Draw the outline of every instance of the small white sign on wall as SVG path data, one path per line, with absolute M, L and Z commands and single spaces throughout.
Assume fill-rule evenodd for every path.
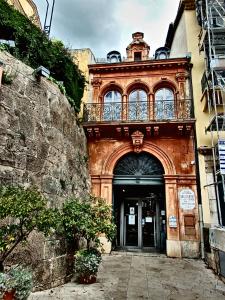
M 189 188 L 185 188 L 185 189 L 180 190 L 179 194 L 180 208 L 184 210 L 191 210 L 195 208 L 195 195 L 193 191 Z
M 153 219 L 152 221 L 152 217 L 146 217 L 145 219 L 146 223 L 152 223 Z
M 169 216 L 169 227 L 173 228 L 177 228 L 177 220 L 176 216 Z

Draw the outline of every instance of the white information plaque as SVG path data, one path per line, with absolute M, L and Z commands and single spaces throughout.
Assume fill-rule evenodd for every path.
M 135 215 L 129 215 L 128 222 L 129 225 L 135 225 Z
M 188 188 L 184 188 L 186 189 L 182 189 L 179 194 L 180 206 L 181 209 L 186 210 L 191 210 L 195 208 L 195 196 L 194 192 L 190 189 Z
M 146 217 L 145 220 L 146 223 L 152 223 L 152 217 Z
M 173 228 L 177 228 L 177 221 L 176 216 L 170 216 L 169 219 L 169 227 Z

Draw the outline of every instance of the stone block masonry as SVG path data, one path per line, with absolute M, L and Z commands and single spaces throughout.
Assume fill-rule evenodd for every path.
M 0 52 L 0 60 L 4 62 L 4 71 L 12 80 L 12 84 L 2 84 L 0 90 L 0 184 L 18 184 L 26 186 L 35 185 L 49 200 L 49 205 L 60 207 L 67 197 L 71 196 L 78 197 L 84 197 L 90 192 L 90 182 L 87 164 L 87 157 L 86 138 L 82 127 L 78 124 L 76 116 L 67 99 L 59 90 L 57 86 L 46 79 L 42 77 L 39 83 L 36 79 L 32 69 L 16 59 L 6 52 Z M 63 283 L 67 274 L 65 248 L 62 241 L 47 241 L 38 234 L 33 234 L 27 247 L 19 253 L 13 255 L 11 259 L 14 260 L 15 256 L 20 258 L 35 266 L 36 287 L 41 290 Z

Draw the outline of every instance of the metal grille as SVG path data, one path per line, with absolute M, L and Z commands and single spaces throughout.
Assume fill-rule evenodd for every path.
M 192 101 L 189 99 L 184 99 L 175 101 L 167 100 L 158 100 L 154 103 L 148 101 L 130 102 L 118 102 L 96 103 L 89 103 L 85 105 L 84 110 L 84 121 L 87 122 L 115 121 L 136 121 L 173 120 L 186 120 L 192 118 Z

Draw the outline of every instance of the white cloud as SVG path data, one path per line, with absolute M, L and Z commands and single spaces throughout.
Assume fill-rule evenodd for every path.
M 105 57 L 110 50 L 119 50 L 124 57 L 126 47 L 131 41 L 131 36 L 133 32 L 138 31 L 144 32 L 145 36 L 145 41 L 151 46 L 151 56 L 157 48 L 164 45 L 165 39 L 169 24 L 174 20 L 177 11 L 179 0 L 86 0 L 55 0 L 55 8 L 52 25 L 51 35 L 64 41 L 67 45 L 71 45 L 74 48 L 85 48 L 89 46 L 96 57 Z M 41 15 L 42 22 L 43 22 L 46 5 L 44 0 L 35 0 Z

